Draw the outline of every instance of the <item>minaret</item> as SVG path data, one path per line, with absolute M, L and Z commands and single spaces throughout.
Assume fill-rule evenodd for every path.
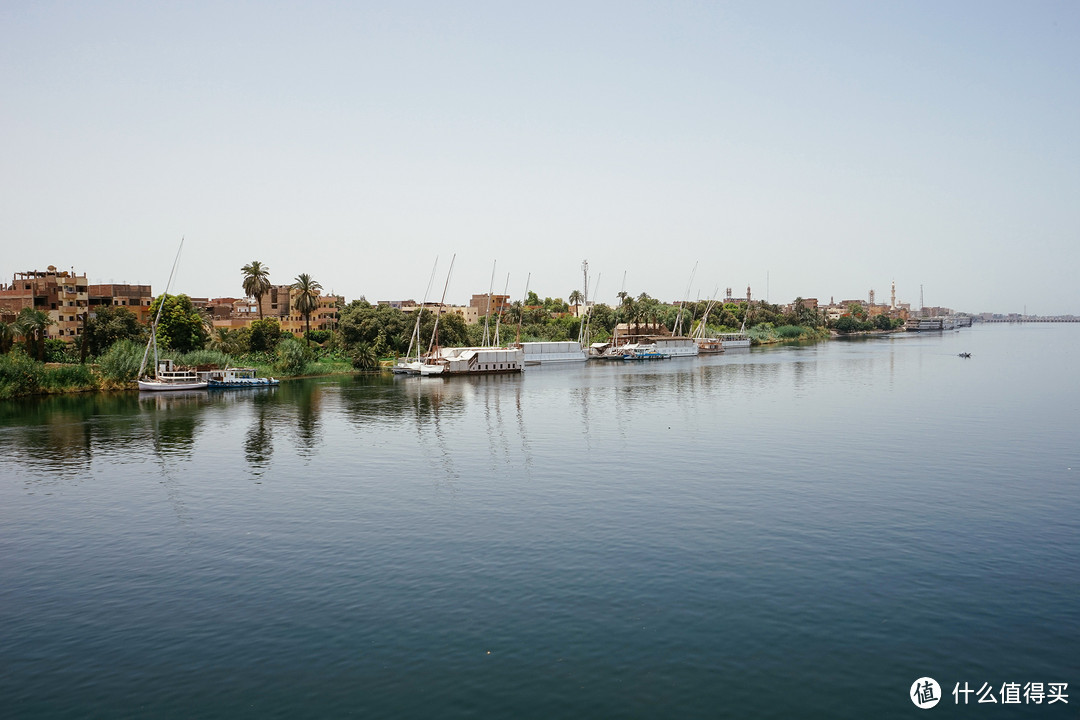
M 891 299 L 890 308 L 895 310 L 896 305 L 895 280 L 893 280 L 891 286 Z

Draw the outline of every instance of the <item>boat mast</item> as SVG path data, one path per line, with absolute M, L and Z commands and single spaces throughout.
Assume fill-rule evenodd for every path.
M 156 328 L 162 312 L 165 300 L 167 297 L 180 257 L 184 241 L 183 235 L 167 282 L 165 291 L 160 297 L 158 310 L 151 328 L 151 337 L 145 350 L 137 377 L 142 377 L 151 345 L 153 345 L 154 355 L 154 377 L 157 378 L 158 357 L 156 341 Z
M 582 349 L 587 351 L 588 349 L 590 338 L 591 314 L 592 306 L 587 306 L 585 319 L 583 336 L 579 331 L 579 338 Z M 601 274 L 598 274 L 596 282 L 594 285 L 594 291 L 598 286 Z
M 414 342 L 417 350 L 417 359 L 420 360 L 420 324 L 422 317 L 422 313 L 426 305 L 426 300 L 430 292 L 433 281 L 437 270 L 438 257 L 437 255 L 420 308 L 417 312 L 417 316 L 413 333 L 410 339 L 410 344 L 406 354 L 406 358 L 410 357 Z
M 445 298 L 455 259 L 457 254 L 454 254 L 449 267 L 447 277 L 439 307 L 437 309 L 436 317 L 432 335 L 429 345 L 428 354 L 438 347 L 438 326 L 442 308 L 445 302 Z
M 698 265 L 696 261 L 691 273 L 687 288 L 684 294 L 684 299 L 680 303 L 680 307 L 672 334 L 674 336 L 678 335 L 681 330 L 682 316 L 686 300 L 688 299 L 691 288 Z
M 494 344 L 499 347 L 500 344 L 500 331 L 501 319 L 505 306 L 505 299 L 508 299 L 508 286 L 510 274 L 508 272 L 504 288 L 504 301 L 500 303 L 500 308 L 496 320 L 494 339 Z
M 515 344 L 520 344 L 520 340 L 522 324 L 525 308 L 525 303 L 527 302 L 529 285 L 531 278 L 531 272 L 527 276 L 527 280 L 525 288 L 525 292 L 520 313 L 519 314 L 519 321 L 517 327 L 517 331 L 515 340 Z
M 493 286 L 497 260 L 493 262 L 493 267 L 491 277 L 489 284 L 489 291 L 485 315 L 484 331 L 481 345 L 486 346 L 490 346 L 489 323 L 491 312 L 491 307 L 493 292 Z

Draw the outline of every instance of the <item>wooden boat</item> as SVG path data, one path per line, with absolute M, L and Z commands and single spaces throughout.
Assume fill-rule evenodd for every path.
M 207 388 L 208 383 L 205 379 L 200 379 L 194 371 L 187 369 L 176 369 L 171 359 L 165 359 L 156 362 L 155 373 L 152 377 L 146 377 L 138 379 L 138 386 L 141 391 L 173 391 L 198 390 Z

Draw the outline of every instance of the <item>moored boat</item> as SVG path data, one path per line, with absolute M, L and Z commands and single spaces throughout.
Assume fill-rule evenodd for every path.
M 419 368 L 421 377 L 449 375 L 516 373 L 522 372 L 524 364 L 524 352 L 519 348 L 509 348 L 493 346 L 479 347 L 449 347 L 439 348 L 425 357 Z
M 257 377 L 255 368 L 227 368 L 223 370 L 213 370 L 196 373 L 200 378 L 206 380 L 208 389 L 252 388 L 278 386 L 280 381 L 272 377 Z
M 720 333 L 717 338 L 723 345 L 724 349 L 739 348 L 748 348 L 752 345 L 748 334 L 744 332 L 737 332 L 735 333 Z
M 201 378 L 191 369 L 177 369 L 170 358 L 158 361 L 155 368 L 156 372 L 153 377 L 146 377 L 138 379 L 138 386 L 141 391 L 171 391 L 198 390 L 207 388 L 208 384 L 206 380 Z
M 584 362 L 588 356 L 577 341 L 542 341 L 540 342 L 524 342 L 519 344 L 524 354 L 523 362 L 526 366 L 530 365 L 575 362 Z

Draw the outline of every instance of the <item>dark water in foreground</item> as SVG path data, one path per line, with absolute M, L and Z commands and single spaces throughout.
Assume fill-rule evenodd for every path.
M 640 365 L 532 368 L 522 377 L 332 379 L 284 384 L 274 392 L 158 397 L 103 395 L 0 404 L 0 717 L 439 717 L 1077 717 L 1080 706 L 1080 412 L 1080 325 L 981 326 L 956 333 L 789 347 Z M 951 691 L 957 682 L 1000 689 L 1005 682 L 1068 682 L 1069 704 L 956 706 Z M 907 695 L 920 676 L 934 676 L 946 697 L 935 709 L 918 710 Z

